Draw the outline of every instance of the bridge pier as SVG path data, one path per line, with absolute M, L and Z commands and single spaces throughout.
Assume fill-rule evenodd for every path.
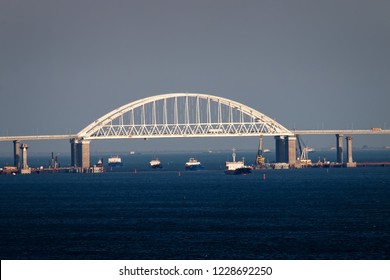
M 90 141 L 82 140 L 81 143 L 78 143 L 79 148 L 78 149 L 78 153 L 77 155 L 78 159 L 79 164 L 80 162 L 80 167 L 82 168 L 84 172 L 88 170 L 90 166 Z
M 19 140 L 15 140 L 13 141 L 14 147 L 14 166 L 18 168 L 19 170 L 20 166 L 20 142 Z
M 70 140 L 71 148 L 71 165 L 74 167 L 78 167 L 82 169 L 83 171 L 87 171 L 89 169 L 90 165 L 90 141 L 88 140 L 84 140 L 72 139 Z
M 336 147 L 337 159 L 337 163 L 343 163 L 343 134 L 336 134 Z
M 22 167 L 20 171 L 21 174 L 30 174 L 31 172 L 31 170 L 28 165 L 27 154 L 28 145 L 26 144 L 21 144 L 20 148 L 22 151 Z
M 276 158 L 275 162 L 287 163 L 292 165 L 296 163 L 296 137 L 294 136 L 275 136 Z
M 296 161 L 296 136 L 287 136 L 286 147 L 286 162 L 291 165 L 295 165 Z
M 77 167 L 77 148 L 78 140 L 76 139 L 70 139 L 71 149 L 71 166 L 73 167 Z
M 347 161 L 345 165 L 347 167 L 356 167 L 356 162 L 353 162 L 352 155 L 352 138 L 351 136 L 347 136 L 346 138 L 347 142 Z
M 286 141 L 285 136 L 276 136 L 274 137 L 275 141 L 275 161 L 278 162 L 286 162 Z

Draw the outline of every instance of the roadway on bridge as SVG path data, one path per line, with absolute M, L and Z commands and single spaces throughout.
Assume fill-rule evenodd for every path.
M 385 130 L 359 129 L 354 130 L 292 130 L 293 133 L 297 135 L 337 135 L 335 134 L 344 135 L 386 135 L 390 134 L 390 129 Z M 0 141 L 13 141 L 17 140 L 22 141 L 28 141 L 51 140 L 64 140 L 77 139 L 79 135 L 75 134 L 71 134 L 67 135 L 35 135 L 13 136 L 1 136 Z M 241 136 L 239 135 L 233 135 L 236 136 Z M 214 135 L 217 136 L 219 135 Z M 249 135 L 252 136 L 254 135 Z

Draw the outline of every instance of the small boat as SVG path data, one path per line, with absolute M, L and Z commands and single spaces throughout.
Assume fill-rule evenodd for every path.
M 280 163 L 275 163 L 271 164 L 271 168 L 274 169 L 289 169 L 290 167 L 288 163 L 278 162 Z
M 250 166 L 246 166 L 244 163 L 244 159 L 241 161 L 236 161 L 236 155 L 234 147 L 233 150 L 232 156 L 233 160 L 232 162 L 226 161 L 225 172 L 226 175 L 244 175 L 249 174 L 251 173 L 253 168 Z
M 317 168 L 327 168 L 331 167 L 331 162 L 326 160 L 326 159 L 325 155 L 323 161 L 320 160 L 320 156 L 317 163 L 312 166 L 312 167 Z
M 8 175 L 10 174 L 14 175 L 15 173 L 15 176 L 18 171 L 18 168 L 13 166 L 4 166 L 2 169 L 2 174 Z
M 204 169 L 204 168 L 199 161 L 198 161 L 194 158 L 190 158 L 188 162 L 185 163 L 185 169 L 188 170 L 192 171 Z
M 149 162 L 150 166 L 150 167 L 155 169 L 158 168 L 162 168 L 162 165 L 159 159 L 157 158 L 155 159 L 154 159 Z
M 312 153 L 316 151 L 314 148 L 310 147 L 304 147 L 304 150 L 305 148 L 307 153 Z
M 111 167 L 121 166 L 123 165 L 122 162 L 121 158 L 117 155 L 116 156 L 112 156 L 108 158 L 108 165 Z
M 89 172 L 92 173 L 104 173 L 105 171 L 105 169 L 103 165 L 103 159 L 99 159 L 97 163 L 97 164 L 94 165 L 90 167 Z

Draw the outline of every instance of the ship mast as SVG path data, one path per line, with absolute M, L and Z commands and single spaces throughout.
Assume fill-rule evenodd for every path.
M 237 161 L 236 160 L 236 157 L 235 148 L 232 149 L 232 154 L 233 162 Z

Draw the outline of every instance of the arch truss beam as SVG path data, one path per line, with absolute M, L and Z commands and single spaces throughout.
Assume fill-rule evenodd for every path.
M 132 102 L 114 110 L 95 121 L 78 133 L 78 138 L 91 140 L 96 139 L 145 138 L 190 137 L 245 136 L 261 136 L 294 135 L 290 131 L 275 121 L 260 112 L 240 103 L 224 98 L 205 94 L 185 93 L 172 93 L 149 97 Z

